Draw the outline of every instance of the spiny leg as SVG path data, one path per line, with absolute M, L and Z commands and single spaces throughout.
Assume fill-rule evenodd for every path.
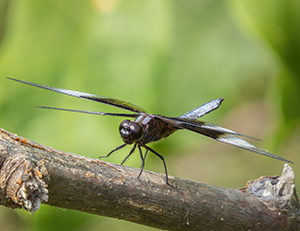
M 176 190 L 176 187 L 175 187 L 169 183 L 167 169 L 165 161 L 162 155 L 161 155 L 155 151 L 151 148 L 145 145 L 142 147 L 145 147 L 146 150 L 149 150 L 160 158 L 163 162 L 166 176 L 166 184 L 168 184 L 170 186 L 174 187 Z
M 141 170 L 137 178 L 138 178 L 138 180 L 141 175 L 143 171 L 145 163 L 145 161 L 148 151 L 148 150 L 147 148 L 144 156 L 144 158 L 142 152 L 140 145 L 138 146 L 139 150 L 142 164 L 141 166 Z
M 130 152 L 122 162 L 121 165 L 123 165 L 128 158 L 129 158 L 134 151 L 137 145 L 137 144 L 136 142 Z
M 105 158 L 109 157 L 112 153 L 126 146 L 128 144 L 125 143 L 123 144 L 120 146 L 119 146 L 113 150 L 105 156 L 101 156 L 98 158 Z

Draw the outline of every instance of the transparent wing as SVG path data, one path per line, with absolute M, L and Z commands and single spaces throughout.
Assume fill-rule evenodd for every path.
M 12 80 L 19 82 L 33 86 L 45 89 L 56 92 L 75 97 L 79 98 L 83 98 L 107 104 L 127 110 L 140 113 L 145 113 L 146 111 L 138 106 L 135 105 L 131 103 L 122 100 L 108 97 L 92 94 L 76 91 L 60 88 L 49 86 L 44 85 L 30 82 L 20 80 L 8 77 L 6 78 Z
M 41 106 L 37 106 L 37 108 L 47 109 L 51 109 L 63 111 L 76 112 L 88 114 L 101 115 L 105 115 L 121 117 L 133 117 L 135 118 L 139 116 L 141 114 L 135 113 L 130 114 L 122 113 L 108 113 L 104 112 L 88 111 L 81 110 L 69 109 L 53 107 Z
M 255 139 L 255 138 L 227 129 L 211 123 L 191 119 L 181 118 L 175 118 L 169 117 L 159 116 L 157 117 L 161 119 L 177 128 L 180 128 L 189 130 L 209 137 L 224 143 L 232 145 L 243 149 L 263 155 L 276 159 L 287 162 L 294 163 L 286 159 L 280 157 L 266 150 L 256 147 L 240 137 L 240 136 Z
M 205 115 L 206 114 L 210 113 L 212 111 L 217 109 L 221 104 L 224 99 L 225 98 L 218 98 L 213 100 L 212 100 L 190 111 L 179 117 L 179 118 L 196 119 L 201 117 Z

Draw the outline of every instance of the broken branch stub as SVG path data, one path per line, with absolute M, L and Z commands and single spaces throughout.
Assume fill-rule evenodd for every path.
M 289 218 L 289 230 L 300 230 L 299 221 L 298 221 L 300 213 L 299 210 L 300 209 L 299 202 L 295 187 L 295 174 L 290 165 L 286 164 L 285 163 L 283 171 L 281 176 L 266 177 L 266 176 L 261 177 L 255 180 L 252 180 L 247 183 L 246 187 L 241 189 L 241 191 L 246 192 L 257 198 L 265 204 L 270 210 L 279 211 L 279 213 L 284 213 L 288 214 Z
M 248 182 L 246 188 L 247 192 L 263 201 L 268 203 L 268 205 L 277 208 L 282 208 L 288 204 L 295 208 L 299 208 L 297 195 L 295 189 L 295 183 L 294 185 L 295 176 L 293 171 L 291 167 L 287 164 L 285 164 L 283 171 L 281 176 L 265 177 L 265 176 L 258 179 L 254 180 Z
M 4 190 L 8 198 L 12 199 L 14 203 L 18 204 L 28 211 L 33 213 L 38 210 L 42 202 L 48 200 L 48 192 L 46 183 L 49 179 L 48 173 L 44 165 L 43 161 L 37 162 L 31 160 L 25 156 L 19 155 L 12 155 L 7 158 L 4 162 L 1 169 L 0 178 L 0 185 L 2 190 Z

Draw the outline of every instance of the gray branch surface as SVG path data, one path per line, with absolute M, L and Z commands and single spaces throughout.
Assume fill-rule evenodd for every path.
M 294 174 L 290 166 L 286 164 L 283 171 L 282 176 L 268 177 L 262 177 L 254 181 L 249 181 L 244 189 L 232 189 L 220 187 L 173 177 L 169 177 L 170 183 L 176 187 L 167 186 L 164 175 L 147 171 L 145 170 L 138 181 L 137 177 L 140 170 L 53 149 L 0 129 L 0 205 L 12 208 L 23 208 L 32 213 L 37 211 L 42 203 L 66 209 L 71 209 L 103 216 L 112 217 L 166 230 L 216 230 L 220 231 L 229 230 L 300 230 L 299 202 L 295 191 Z

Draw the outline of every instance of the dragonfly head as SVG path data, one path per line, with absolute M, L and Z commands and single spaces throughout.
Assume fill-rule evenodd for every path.
M 119 127 L 119 130 L 121 137 L 126 144 L 131 144 L 142 139 L 144 131 L 142 127 L 137 123 L 129 120 L 128 119 L 123 121 L 122 121 Z

